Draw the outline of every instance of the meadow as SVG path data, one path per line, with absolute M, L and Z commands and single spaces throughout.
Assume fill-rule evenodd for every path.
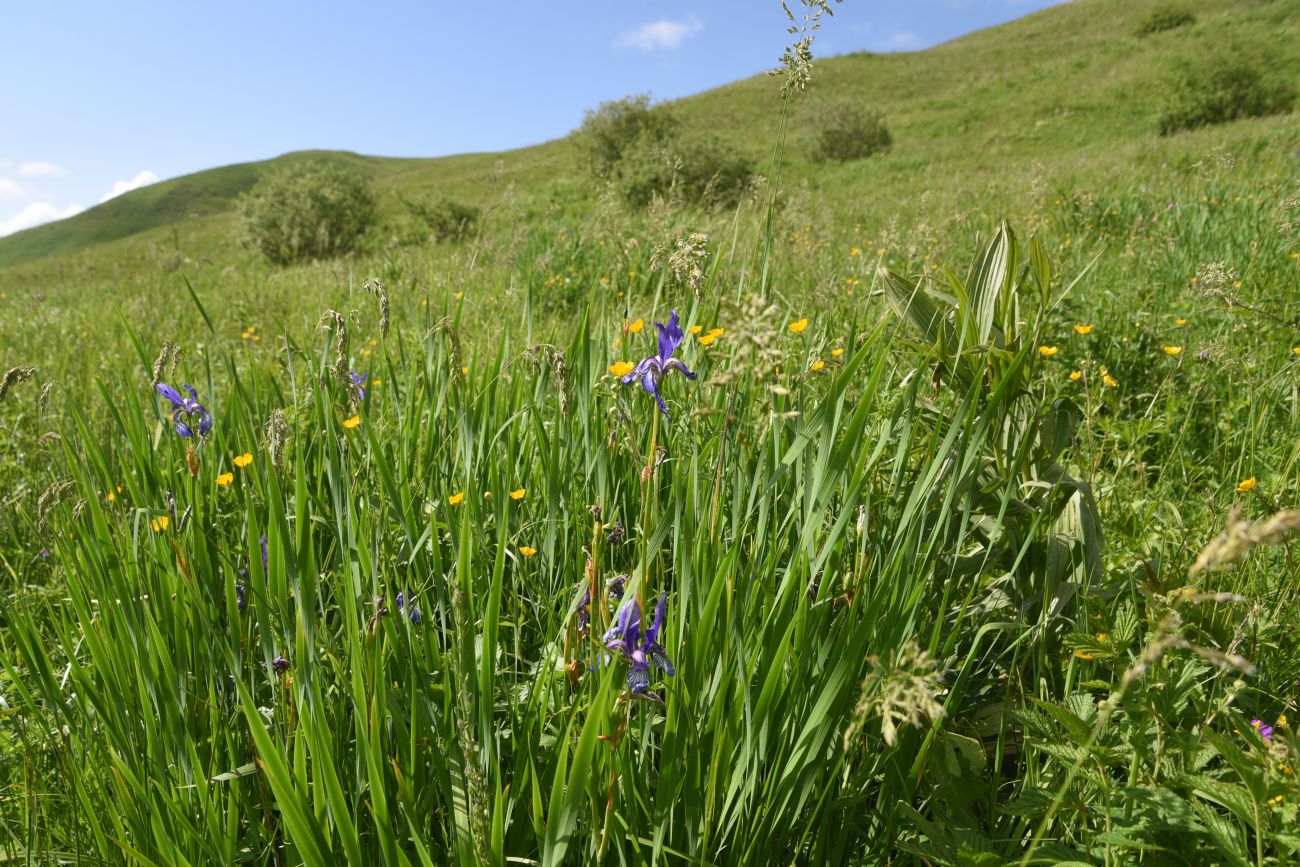
M 1292 540 L 1300 527 L 1300 137 L 1293 112 L 1160 135 L 1150 83 L 1226 37 L 1267 48 L 1292 82 L 1300 72 L 1296 3 L 1204 3 L 1196 24 L 1136 37 L 1154 3 L 1072 3 L 920 54 L 819 59 L 806 94 L 764 76 L 682 102 L 681 120 L 721 128 L 762 174 L 725 208 L 666 195 L 634 208 L 580 170 L 582 136 L 511 154 L 421 161 L 311 154 L 365 171 L 379 194 L 380 224 L 351 255 L 281 268 L 239 244 L 233 201 L 264 169 L 234 166 L 145 189 L 68 221 L 0 241 L 0 565 L 0 853 L 9 863 L 520 864 L 1290 864 L 1297 858 L 1300 566 Z M 828 92 L 871 85 L 895 138 L 889 151 L 859 161 L 817 161 L 811 133 Z M 433 189 L 483 208 L 474 233 L 450 242 L 411 241 L 396 194 Z

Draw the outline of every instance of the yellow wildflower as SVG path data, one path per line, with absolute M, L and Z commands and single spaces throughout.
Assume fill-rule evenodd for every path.
M 844 354 L 845 350 L 842 348 L 835 348 L 831 350 L 831 355 L 834 357 L 838 357 Z
M 809 323 L 808 319 L 804 318 L 797 321 L 791 322 L 788 326 L 789 331 L 793 333 L 801 333 L 806 329 Z
M 253 454 L 245 452 L 245 453 L 234 457 L 233 461 L 236 467 L 241 468 L 245 468 L 253 462 Z
M 1180 318 L 1175 320 L 1177 325 L 1182 326 L 1186 324 L 1187 320 L 1184 318 Z
M 458 505 L 465 499 L 465 493 L 462 491 L 450 496 L 448 500 L 449 505 L 454 506 Z
M 1093 329 L 1093 325 L 1089 324 L 1075 324 L 1073 327 L 1076 332 L 1081 335 L 1088 335 Z
M 1045 357 L 1054 356 L 1058 351 L 1058 346 L 1049 346 L 1043 345 L 1039 347 L 1039 354 Z
M 850 256 L 853 257 L 859 256 L 861 253 L 861 249 L 858 247 L 853 247 L 850 251 Z
M 711 333 L 697 337 L 697 341 L 703 346 L 710 346 L 716 339 L 716 335 Z
M 714 337 L 720 336 L 725 333 L 725 329 L 721 327 L 716 327 L 709 330 L 708 334 Z
M 168 529 L 169 523 L 169 516 L 166 515 L 162 515 L 151 520 L 151 527 L 154 532 L 162 532 Z
M 356 427 L 360 424 L 360 420 L 359 415 L 355 415 L 342 422 L 343 427 L 350 430 Z
M 233 472 L 227 472 L 223 474 L 219 474 L 216 478 L 216 483 L 220 486 L 228 486 L 233 483 L 234 477 Z
M 1103 375 L 1103 380 L 1106 386 L 1113 388 L 1118 387 L 1118 382 L 1108 373 Z
M 1243 480 L 1237 484 L 1236 489 L 1237 493 L 1247 493 L 1253 491 L 1257 486 L 1257 480 L 1255 476 L 1252 476 Z
M 819 359 L 812 364 L 810 369 L 814 372 L 818 371 L 825 367 L 825 362 Z
M 1081 370 L 1074 370 L 1069 375 L 1069 379 L 1072 381 L 1077 381 L 1081 379 L 1083 375 Z
M 608 366 L 609 373 L 616 377 L 623 377 L 632 371 L 636 365 L 626 361 L 619 361 Z
M 469 366 L 462 366 L 461 369 L 462 376 L 467 376 L 469 372 Z
M 686 330 L 692 335 L 698 335 L 703 329 L 702 325 L 692 325 Z
M 1293 347 L 1293 354 L 1300 355 L 1300 346 L 1295 346 L 1297 347 Z
M 116 496 L 114 492 L 110 490 L 107 495 L 107 501 L 111 503 L 116 500 Z
M 509 495 L 512 500 L 518 501 L 524 499 L 526 492 L 526 488 L 520 487 L 521 488 L 509 492 Z
M 518 550 L 523 556 L 527 557 L 531 557 L 537 553 L 537 549 L 529 546 L 520 546 Z
M 1277 719 L 1275 723 L 1275 727 L 1286 727 L 1288 724 L 1288 719 L 1286 714 L 1282 714 L 1277 717 Z
M 644 326 L 644 320 L 639 318 L 626 327 L 630 333 L 640 333 Z
M 1284 796 L 1280 794 L 1270 799 L 1267 803 L 1275 805 L 1282 803 L 1284 799 Z
M 463 299 L 465 292 L 462 290 L 454 293 L 454 297 L 458 300 Z

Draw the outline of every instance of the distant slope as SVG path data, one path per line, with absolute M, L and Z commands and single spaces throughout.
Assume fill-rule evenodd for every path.
M 1157 137 L 1154 120 L 1175 66 L 1181 61 L 1206 63 L 1233 51 L 1261 58 L 1278 75 L 1300 78 L 1300 0 L 1205 0 L 1184 4 L 1196 11 L 1197 24 L 1139 40 L 1135 27 L 1161 0 L 1078 0 L 920 52 L 884 55 L 862 53 L 817 61 L 812 91 L 797 102 L 791 121 L 784 179 L 806 182 L 839 213 L 846 202 L 860 209 L 890 207 L 935 187 L 954 196 L 1029 177 L 1031 167 L 1051 178 L 1140 177 L 1142 167 L 1205 153 L 1207 136 L 1296 147 L 1295 117 L 1255 121 L 1188 137 Z M 95 248 L 151 232 L 161 239 L 173 224 L 184 221 L 215 249 L 230 249 L 235 199 L 270 168 L 315 156 L 346 162 L 369 173 L 387 211 L 399 209 L 397 195 L 438 194 L 485 205 L 499 200 L 508 187 L 523 203 L 578 207 L 594 195 L 572 136 L 540 146 L 496 154 L 475 154 L 436 159 L 393 159 L 332 152 L 293 153 L 271 160 L 209 170 L 137 190 L 73 217 L 0 239 L 0 268 Z M 717 134 L 761 162 L 770 152 L 779 119 L 779 89 L 771 77 L 758 76 L 678 101 L 677 108 L 687 123 Z M 806 156 L 823 99 L 848 95 L 882 108 L 896 144 L 885 156 L 846 165 L 815 163 Z

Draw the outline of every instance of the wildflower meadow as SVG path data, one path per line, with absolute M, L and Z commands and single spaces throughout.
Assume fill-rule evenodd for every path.
M 752 177 L 723 201 L 655 191 L 644 205 L 577 173 L 580 199 L 498 183 L 440 239 L 398 243 L 392 226 L 314 260 L 271 262 L 222 222 L 194 248 L 167 233 L 0 268 L 0 319 L 5 331 L 0 401 L 0 855 L 6 863 L 181 864 L 1291 864 L 1300 859 L 1300 547 L 1300 182 L 1294 114 L 1246 119 L 1163 137 L 1153 116 L 1130 163 L 1067 169 L 1033 160 L 962 164 L 962 188 L 928 195 L 907 167 L 907 122 L 858 163 L 813 161 L 801 117 L 840 67 L 810 58 L 824 3 L 804 3 L 780 77 L 757 80 L 771 131 Z M 855 171 L 898 171 L 896 208 L 836 191 Z M 1139 37 L 1140 3 L 1121 35 L 1141 47 L 1199 25 L 1166 11 Z M 1280 2 L 1246 20 L 1277 26 Z M 652 109 L 631 99 L 608 121 Z

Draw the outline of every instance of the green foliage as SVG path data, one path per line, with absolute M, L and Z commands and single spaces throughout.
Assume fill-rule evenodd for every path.
M 690 131 L 681 133 L 663 142 L 643 137 L 625 154 L 620 164 L 617 185 L 624 198 L 633 206 L 645 206 L 656 196 L 666 199 L 679 199 L 691 204 L 710 206 L 730 206 L 735 204 L 744 192 L 752 174 L 751 162 L 718 136 Z
M 640 94 L 601 103 L 597 108 L 586 111 L 578 134 L 591 168 L 599 177 L 618 176 L 623 158 L 635 148 L 662 146 L 677 136 L 680 129 L 680 121 L 666 106 L 651 106 L 650 94 Z
M 1184 65 L 1159 116 L 1159 131 L 1164 135 L 1205 126 L 1217 125 L 1244 118 L 1261 117 L 1290 111 L 1295 101 L 1295 88 L 1283 79 L 1267 74 L 1255 59 L 1240 52 L 1212 55 Z
M 482 208 L 442 198 L 433 200 L 419 200 L 403 198 L 403 202 L 414 224 L 410 232 L 420 239 L 430 239 L 440 242 L 461 242 L 473 235 L 482 217 Z
M 1145 16 L 1136 29 L 1135 34 L 1140 38 L 1190 25 L 1196 23 L 1196 16 L 1191 10 L 1181 5 L 1170 4 L 1155 7 Z
M 332 258 L 353 251 L 362 235 L 375 223 L 376 203 L 365 177 L 355 170 L 330 162 L 318 160 L 271 172 L 239 200 L 239 211 L 245 242 L 262 253 L 271 263 L 281 266 L 316 259 Z
M 862 159 L 891 148 L 892 137 L 885 123 L 883 113 L 851 98 L 824 101 L 816 106 L 813 122 L 817 155 L 822 160 L 848 161 Z

